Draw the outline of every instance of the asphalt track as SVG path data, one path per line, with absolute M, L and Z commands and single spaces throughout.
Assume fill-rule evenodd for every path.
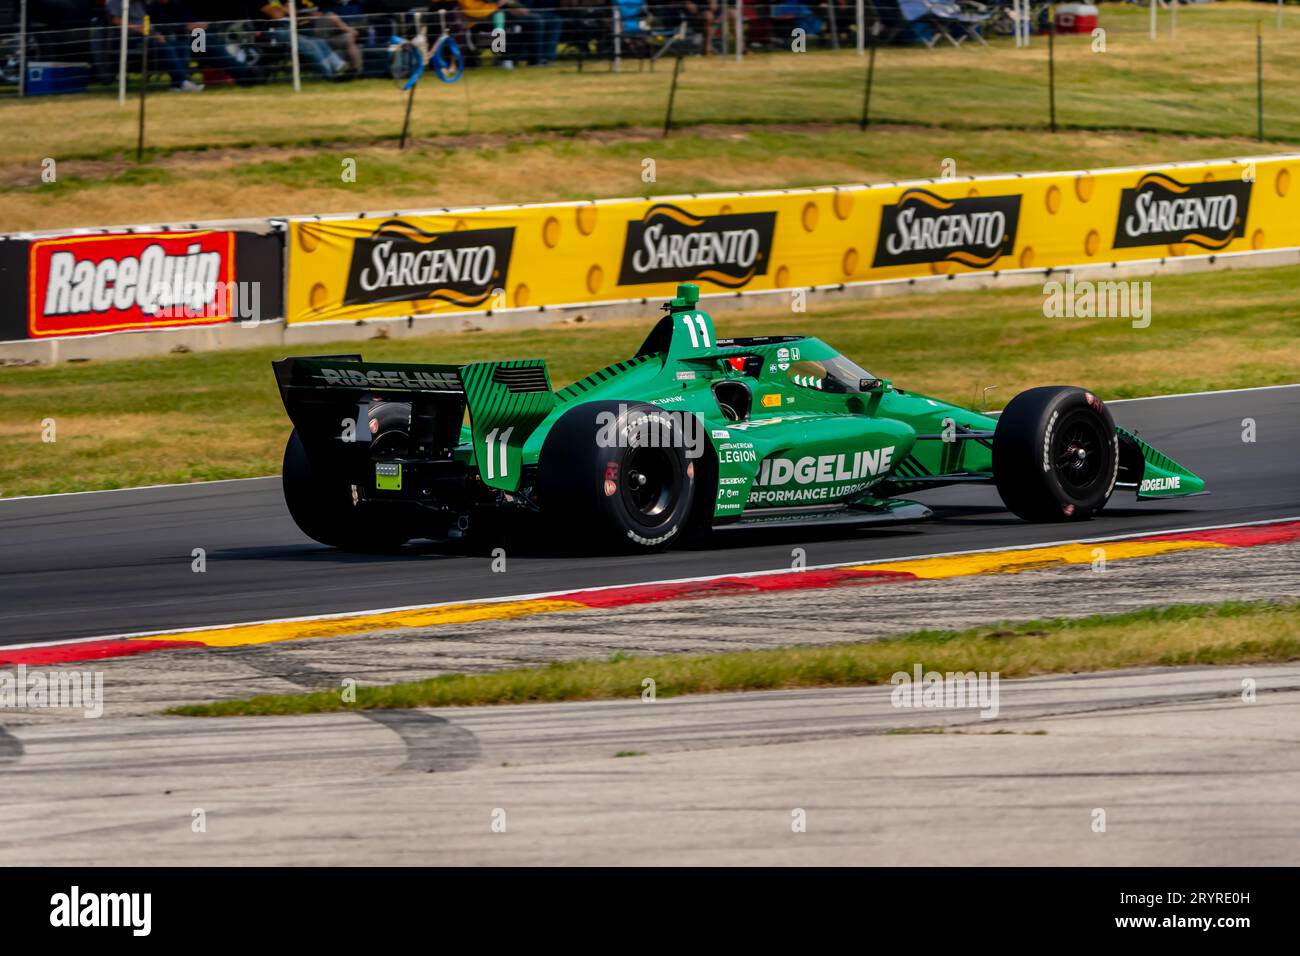
M 588 558 L 507 541 L 506 573 L 492 573 L 492 557 L 428 546 L 385 557 L 350 555 L 318 545 L 297 531 L 285 509 L 276 478 L 0 501 L 0 645 L 575 589 L 790 567 L 792 548 L 802 547 L 811 566 L 1300 516 L 1300 387 L 1283 387 L 1147 399 L 1113 404 L 1116 420 L 1206 479 L 1211 495 L 1165 502 L 1135 501 L 1130 492 L 1118 491 L 1105 515 L 1084 525 L 1029 525 L 1004 512 L 993 488 L 949 488 L 915 496 L 937 508 L 936 519 L 920 524 L 851 529 L 732 532 L 696 546 L 657 555 Z M 1243 419 L 1255 421 L 1256 442 L 1242 441 Z M 195 548 L 205 551 L 206 572 L 192 571 Z

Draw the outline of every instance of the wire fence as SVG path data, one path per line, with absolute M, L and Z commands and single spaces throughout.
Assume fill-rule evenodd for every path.
M 613 4 L 546 6 L 459 5 L 381 14 L 340 14 L 327 10 L 276 19 L 253 18 L 208 22 L 171 22 L 165 14 L 151 19 L 153 75 L 171 79 L 174 87 L 185 81 L 245 85 L 290 81 L 296 71 L 304 78 L 338 80 L 359 77 L 385 77 L 394 74 L 393 42 L 423 32 L 450 34 L 457 42 L 469 68 L 488 65 L 507 68 L 566 60 L 584 63 L 601 60 L 615 68 L 643 69 L 670 50 L 675 54 L 734 54 L 739 43 L 754 51 L 784 46 L 797 29 L 812 48 L 835 48 L 852 41 L 857 29 L 854 0 L 812 5 L 801 3 L 751 4 L 729 0 L 698 8 L 693 2 L 649 5 L 619 1 Z M 143 39 L 140 21 L 112 24 L 107 17 L 76 28 L 42 29 L 43 24 L 11 25 L 0 36 L 0 89 L 9 94 L 28 95 L 116 88 L 125 63 L 127 76 L 138 76 Z M 51 65 L 61 67 L 61 76 L 46 82 Z M 900 16 L 895 8 L 885 19 Z
M 1272 22 L 1275 3 L 1156 7 L 1156 42 L 1151 42 L 1147 4 L 1040 4 L 1027 0 L 956 6 L 927 0 L 842 0 L 820 5 L 756 4 L 719 0 L 715 4 L 639 6 L 626 18 L 618 4 L 599 6 L 586 5 L 522 10 L 484 8 L 485 16 L 471 16 L 469 6 L 345 16 L 313 23 L 311 17 L 151 24 L 150 89 L 243 86 L 244 91 L 161 106 L 145 143 L 167 150 L 212 141 L 212 129 L 227 130 L 243 142 L 269 144 L 348 139 L 387 139 L 403 127 L 400 106 L 394 123 L 390 80 L 410 69 L 403 42 L 421 33 L 454 38 L 464 56 L 466 81 L 457 90 L 422 99 L 411 125 L 416 138 L 609 128 L 718 124 L 888 122 L 964 128 L 1062 128 L 1262 137 L 1266 101 L 1269 139 L 1300 139 L 1300 120 L 1289 91 L 1300 81 L 1300 49 L 1290 40 L 1300 28 L 1300 9 L 1291 7 L 1286 31 Z M 80 65 L 89 96 L 22 116 L 30 138 L 78 155 L 127 144 L 120 111 L 103 111 L 103 93 L 139 91 L 144 37 L 128 29 L 124 59 L 121 25 L 29 31 L 27 96 L 74 91 L 53 78 L 33 79 L 32 64 Z M 296 77 L 320 90 L 286 110 L 280 91 Z M 18 92 L 13 31 L 1 63 L 10 98 Z
M 356 2 L 321 8 L 277 6 L 284 14 L 277 19 L 247 18 L 208 22 L 183 19 L 185 9 L 131 0 L 125 22 L 105 10 L 75 26 L 49 24 L 27 13 L 24 1 L 0 29 L 0 96 L 121 90 L 141 68 L 144 15 L 152 12 L 149 43 L 151 81 L 179 88 L 391 76 L 401 69 L 393 54 L 394 42 L 423 32 L 453 36 L 471 69 L 487 65 L 505 68 L 573 60 L 585 68 L 602 64 L 614 71 L 652 69 L 662 56 L 733 56 L 762 51 L 863 49 L 869 45 L 978 46 L 1008 38 L 1023 46 L 1053 27 L 1073 32 L 1096 24 L 1096 12 L 1077 14 L 1081 4 L 1050 4 L 1028 0 L 839 0 L 764 3 L 739 0 L 621 0 L 529 6 L 472 0 L 388 13 L 364 13 Z M 1128 17 L 1106 29 L 1144 29 L 1139 18 Z M 1161 0 L 1149 0 L 1153 26 Z

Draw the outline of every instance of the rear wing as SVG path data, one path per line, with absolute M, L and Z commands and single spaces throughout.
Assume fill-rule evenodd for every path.
M 448 460 L 462 439 L 462 424 L 468 411 L 474 458 L 485 485 L 512 492 L 519 489 L 523 444 L 556 404 L 545 363 L 538 359 L 446 365 L 363 362 L 358 354 L 288 358 L 272 363 L 285 408 L 314 464 L 318 456 L 359 466 L 370 459 L 369 409 L 372 402 L 409 402 L 411 406 L 410 441 L 412 455 L 425 460 Z

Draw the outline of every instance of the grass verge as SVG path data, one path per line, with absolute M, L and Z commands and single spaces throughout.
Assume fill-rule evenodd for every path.
M 996 672 L 1003 678 L 1136 667 L 1267 663 L 1300 659 L 1300 604 L 1233 602 L 1213 605 L 1187 605 L 1072 620 L 1042 620 L 957 631 L 924 630 L 870 643 L 697 655 L 671 655 L 560 663 L 474 675 L 445 675 L 421 681 L 357 689 L 355 703 L 345 703 L 338 691 L 260 697 L 172 708 L 168 713 L 185 716 L 262 716 L 360 710 L 639 698 L 646 678 L 654 679 L 656 696 L 888 683 L 894 672 L 911 672 L 915 664 L 940 672 Z
M 987 396 L 994 409 L 1025 388 L 1055 382 L 1087 386 L 1109 399 L 1207 389 L 1294 383 L 1300 357 L 1300 267 L 1155 277 L 1152 281 L 1152 323 L 1142 330 L 1121 319 L 1050 319 L 1043 316 L 1043 293 L 1034 287 L 852 302 L 802 313 L 718 315 L 719 334 L 801 333 L 820 337 L 873 372 L 909 389 L 975 407 L 985 386 L 999 386 Z M 281 348 L 170 355 L 153 359 L 0 370 L 0 497 L 278 474 L 288 427 L 268 363 L 286 352 Z M 606 322 L 515 331 L 436 334 L 418 338 L 303 347 L 314 354 L 362 351 L 369 360 L 440 363 L 536 356 L 546 358 L 556 387 L 634 353 L 653 320 L 650 309 L 644 322 Z M 55 420 L 57 442 L 42 442 L 43 420 Z

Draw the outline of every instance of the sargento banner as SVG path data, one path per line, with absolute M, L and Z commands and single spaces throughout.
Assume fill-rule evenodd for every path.
M 1209 181 L 1185 183 L 1163 173 L 1152 173 L 1145 176 L 1132 188 L 1122 190 L 1118 220 L 1113 245 L 1118 249 L 1173 243 L 1191 243 L 1207 250 L 1218 250 L 1244 235 L 1253 184 L 1249 181 L 1229 182 Z
M 641 219 L 628 221 L 619 278 L 621 285 L 632 285 L 690 281 L 707 282 L 726 288 L 740 288 L 767 271 L 776 217 L 776 212 L 767 212 L 697 216 L 677 206 L 666 203 L 650 207 Z
M 506 281 L 515 231 L 513 227 L 427 233 L 411 223 L 394 218 L 381 223 L 371 235 L 354 239 L 344 302 L 348 306 L 382 302 L 422 300 L 437 300 L 467 309 L 481 305 Z
M 32 338 L 97 332 L 217 323 L 230 320 L 230 292 L 235 286 L 235 232 L 202 230 L 189 232 L 115 233 L 44 238 L 31 241 L 28 252 L 28 333 Z
M 1292 187 L 1300 155 L 1150 167 L 930 180 L 924 182 L 395 213 L 381 217 L 289 219 L 286 316 L 293 323 L 518 309 L 669 297 L 681 281 L 697 282 L 706 293 L 771 291 L 982 271 L 1059 268 L 1211 253 L 1246 252 L 1300 246 L 1300 196 Z
M 1015 195 L 945 199 L 926 189 L 909 189 L 900 196 L 898 202 L 883 207 L 873 263 L 874 267 L 951 261 L 977 268 L 985 267 L 1012 253 L 1015 243 L 1021 196 Z

